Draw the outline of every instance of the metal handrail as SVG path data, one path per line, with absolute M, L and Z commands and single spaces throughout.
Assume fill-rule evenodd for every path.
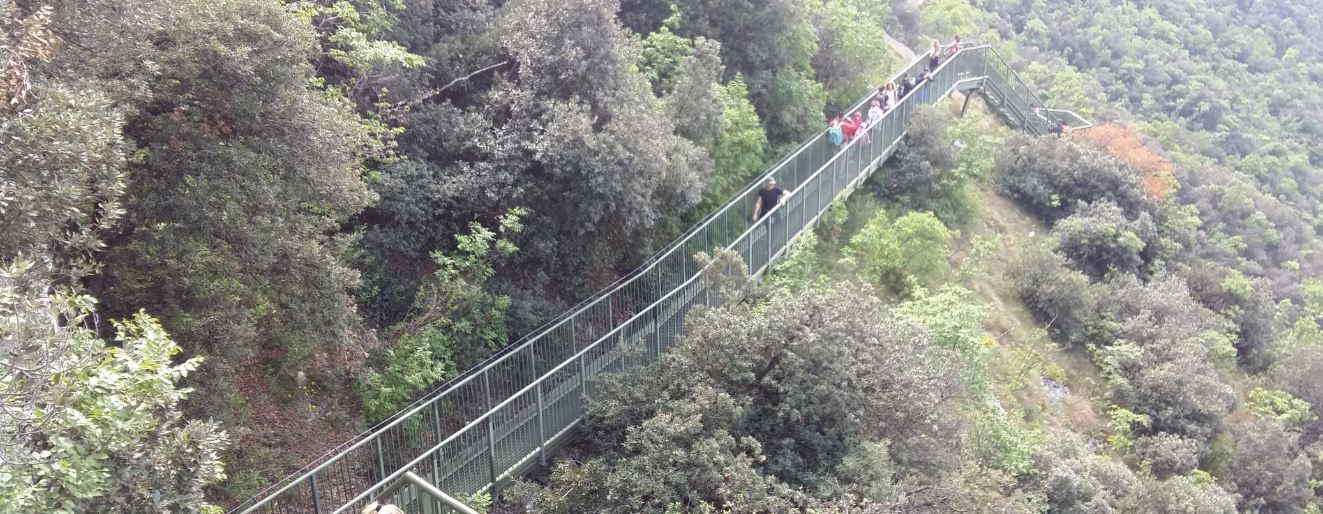
M 879 150 L 879 143 L 867 143 L 870 161 L 861 160 L 861 139 L 857 139 L 833 152 L 805 178 L 800 178 L 801 158 L 809 151 L 811 160 L 824 142 L 825 131 L 818 133 L 753 181 L 740 193 L 660 252 L 644 266 L 601 294 L 595 296 L 528 337 L 527 341 L 509 346 L 498 355 L 423 398 L 370 433 L 363 434 L 305 468 L 306 472 L 288 477 L 265 491 L 273 491 L 264 497 L 250 499 L 234 509 L 250 512 L 263 508 L 274 511 L 290 495 L 289 502 L 299 503 L 304 494 L 292 489 L 305 483 L 310 489 L 308 495 L 315 510 L 321 512 L 318 478 L 335 483 L 322 485 L 327 494 L 349 494 L 334 501 L 344 501 L 337 512 L 361 501 L 410 470 L 434 461 L 432 469 L 437 481 L 442 479 L 440 463 L 443 451 L 486 424 L 490 464 L 485 481 L 493 482 L 511 471 L 496 469 L 495 416 L 508 408 L 518 408 L 525 424 L 536 415 L 539 432 L 544 430 L 544 384 L 577 363 L 581 394 L 587 394 L 587 358 L 614 338 L 627 338 L 627 329 L 635 330 L 633 338 L 651 332 L 660 354 L 662 344 L 659 312 L 665 302 L 673 302 L 682 291 L 688 292 L 702 276 L 696 265 L 691 269 L 687 266 L 691 244 L 697 242 L 705 246 L 716 239 L 721 246 L 743 251 L 751 272 L 765 269 L 793 238 L 817 219 L 836 195 L 844 194 L 846 186 L 867 176 L 866 167 L 875 164 L 895 147 L 913 110 L 912 99 L 919 95 L 928 102 L 945 95 L 970 78 L 957 76 L 963 71 L 945 72 L 957 60 L 968 69 L 980 63 L 986 76 L 987 54 L 996 52 L 986 45 L 971 45 L 943 62 L 934 73 L 934 79 L 923 83 L 885 114 L 883 121 L 869 128 L 870 136 L 882 136 L 884 129 L 893 138 Z M 714 236 L 713 230 L 730 229 L 731 221 L 742 223 L 744 205 L 763 179 L 777 175 L 795 191 L 790 200 L 779 205 L 766 217 L 751 224 L 727 244 L 722 242 L 729 234 L 724 231 Z M 462 426 L 450 432 L 442 428 L 441 402 L 453 395 L 455 404 L 446 404 L 452 410 L 486 397 L 480 404 L 483 413 L 470 417 L 461 412 L 448 412 L 447 421 L 457 416 Z M 402 464 L 393 454 L 390 468 L 397 471 L 388 474 L 383 441 L 388 437 L 409 440 L 417 455 Z M 516 390 L 501 397 L 492 394 L 494 372 L 498 381 L 508 377 L 498 374 L 508 371 L 520 373 L 524 364 L 512 361 L 516 356 L 527 357 L 531 373 L 526 384 L 516 376 L 514 383 L 495 385 L 512 387 Z M 558 352 L 556 334 L 567 325 L 570 333 L 568 356 L 556 358 L 559 362 L 544 371 L 538 367 L 539 350 Z M 367 488 L 355 486 L 357 474 L 366 472 L 361 461 L 371 456 L 369 445 L 375 442 L 377 472 Z M 610 313 L 615 299 L 625 304 L 639 296 L 646 297 L 620 318 Z M 575 324 L 582 318 L 592 342 L 580 349 Z M 791 235 L 788 218 L 780 226 L 768 220 L 792 217 L 796 211 L 799 215 L 798 229 Z M 811 186 L 816 193 L 817 212 L 808 213 L 809 198 L 800 195 Z M 676 267 L 678 261 L 677 285 L 663 288 L 668 277 L 665 266 Z M 917 57 L 898 77 L 920 70 L 925 54 Z M 692 298 L 664 320 L 669 324 L 694 304 Z M 591 312 L 602 305 L 605 299 L 607 312 L 603 326 L 592 327 L 593 321 L 602 321 L 600 314 Z M 537 397 L 537 411 L 530 415 L 532 407 L 515 405 L 517 401 L 528 401 L 531 394 Z M 937 98 L 931 94 L 932 84 L 939 80 L 949 85 Z M 828 182 L 823 173 L 831 173 L 830 195 L 824 204 L 822 196 Z M 577 422 L 577 418 L 564 428 L 553 428 L 553 440 Z M 857 111 L 873 97 L 871 92 L 848 112 Z M 486 393 L 477 396 L 465 389 L 479 385 Z M 541 434 L 536 448 L 543 453 L 547 438 Z M 553 338 L 542 348 L 532 346 L 545 338 Z M 521 368 L 507 370 L 497 368 L 511 363 Z M 429 422 L 434 423 L 429 432 L 418 427 Z M 837 177 L 843 173 L 848 183 L 839 183 Z M 766 250 L 764 256 L 753 253 L 756 243 L 760 252 Z M 598 357 L 591 365 L 596 368 L 604 357 Z M 563 394 L 551 400 L 558 402 L 567 397 Z M 511 429 L 503 426 L 502 430 L 519 430 L 524 424 Z M 431 420 L 423 410 L 430 408 Z M 341 464 L 337 469 L 328 469 L 333 464 Z M 611 366 L 615 359 L 600 365 Z M 510 431 L 501 435 L 503 443 Z M 643 289 L 632 293 L 628 288 Z M 529 457 L 514 462 L 516 466 Z M 787 175 L 793 166 L 793 177 Z

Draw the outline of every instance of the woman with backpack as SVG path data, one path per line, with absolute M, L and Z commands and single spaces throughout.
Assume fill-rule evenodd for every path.
M 841 116 L 834 117 L 836 118 L 831 119 L 828 126 L 827 135 L 828 142 L 833 145 L 841 145 L 846 141 L 843 126 L 843 120 Z

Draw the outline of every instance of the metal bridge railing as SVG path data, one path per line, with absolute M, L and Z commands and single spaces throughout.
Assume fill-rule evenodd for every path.
M 763 272 L 797 235 L 810 228 L 835 199 L 848 193 L 895 149 L 917 107 L 934 103 L 952 91 L 980 85 L 996 89 L 1014 109 L 1025 114 L 1026 129 L 1048 127 L 1031 121 L 1032 108 L 1041 105 L 1036 96 L 1018 97 L 1024 84 L 1005 81 L 1014 74 L 989 46 L 970 46 L 945 61 L 931 79 L 921 84 L 861 137 L 840 148 L 829 144 L 821 131 L 752 182 L 743 191 L 656 256 L 640 271 L 452 382 L 428 395 L 374 430 L 354 440 L 232 510 L 244 513 L 353 513 L 391 487 L 390 499 L 412 513 L 448 512 L 447 507 L 413 485 L 394 488 L 411 472 L 442 490 L 459 497 L 489 489 L 536 462 L 545 463 L 547 448 L 561 441 L 580 421 L 597 376 L 650 362 L 675 343 L 688 313 L 696 306 L 711 304 L 706 282 L 692 255 L 725 247 L 740 253 L 753 276 Z M 794 193 L 785 203 L 754 223 L 750 220 L 756 189 L 769 176 Z M 900 76 L 919 73 L 927 56 L 919 56 Z M 866 109 L 872 93 L 849 110 Z

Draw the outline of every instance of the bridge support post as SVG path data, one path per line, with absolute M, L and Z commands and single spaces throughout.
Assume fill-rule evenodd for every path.
M 495 450 L 495 432 L 494 415 L 489 412 L 487 420 L 489 451 L 489 468 L 492 497 L 496 496 L 497 479 L 498 477 L 496 460 L 497 456 Z
M 653 347 L 654 347 L 655 360 L 659 360 L 662 352 L 660 333 L 661 329 L 660 324 L 660 317 L 659 313 L 662 303 L 657 303 L 652 308 Z
M 446 438 L 442 434 L 442 425 L 439 402 L 433 402 L 432 407 L 434 422 L 434 428 L 436 436 L 436 440 L 438 444 Z M 432 452 L 433 456 L 433 478 L 436 483 L 440 483 L 443 476 L 441 469 L 441 457 L 442 449 L 438 448 Z
M 547 465 L 545 447 L 547 440 L 545 431 L 544 414 L 545 410 L 542 387 L 543 382 L 540 379 L 537 383 L 536 394 L 538 412 L 539 450 L 539 464 L 544 467 Z
M 968 107 L 975 93 L 979 89 L 973 89 L 965 93 L 965 99 L 964 99 L 960 113 L 960 119 L 964 117 Z
M 319 492 L 317 486 L 316 474 L 315 473 L 310 476 L 310 487 L 312 496 L 314 513 L 320 514 L 321 512 Z

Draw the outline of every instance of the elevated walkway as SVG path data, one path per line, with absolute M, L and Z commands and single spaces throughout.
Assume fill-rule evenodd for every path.
M 345 444 L 231 511 L 239 513 L 354 513 L 380 496 L 414 514 L 450 512 L 435 491 L 460 498 L 497 487 L 537 463 L 546 464 L 548 449 L 565 441 L 580 421 L 599 375 L 648 364 L 676 342 L 687 315 L 697 305 L 711 305 L 714 300 L 692 255 L 724 247 L 740 253 L 753 277 L 764 273 L 798 235 L 810 229 L 834 200 L 847 195 L 896 149 L 916 108 L 935 103 L 954 91 L 979 94 L 1010 126 L 1041 136 L 1063 119 L 1077 128 L 1088 123 L 1072 113 L 1047 109 L 989 45 L 967 47 L 941 64 L 934 76 L 909 94 L 864 136 L 842 146 L 831 145 L 822 131 L 763 173 L 740 193 L 633 274 L 415 403 L 383 424 Z M 771 176 L 794 195 L 755 224 L 750 219 L 758 185 Z M 926 55 L 914 60 L 898 77 L 924 71 Z M 849 111 L 867 110 L 868 96 Z M 435 487 L 434 491 L 417 484 L 420 478 Z

